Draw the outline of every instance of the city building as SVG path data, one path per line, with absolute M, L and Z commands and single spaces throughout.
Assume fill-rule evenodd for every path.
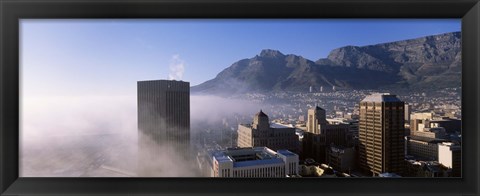
M 416 160 L 434 161 L 438 161 L 438 143 L 441 143 L 446 141 L 443 139 L 439 139 L 435 138 L 427 137 L 413 135 L 411 136 L 407 136 L 405 140 L 407 148 L 406 152 L 404 152 L 408 155 L 411 155 L 418 159 Z
M 327 162 L 328 149 L 330 145 L 346 146 L 347 142 L 347 134 L 350 128 L 350 124 L 329 124 L 326 119 L 326 114 L 325 110 L 317 106 L 308 110 L 307 126 L 307 130 L 304 134 L 302 141 L 302 151 L 301 158 L 304 159 L 309 158 L 313 158 L 316 162 L 323 163 Z
M 299 149 L 299 139 L 296 133 L 296 127 L 291 127 L 276 123 L 270 123 L 269 118 L 262 110 L 254 116 L 254 120 L 252 124 L 242 124 L 238 125 L 238 134 L 237 147 L 256 147 L 265 146 L 273 150 L 280 150 L 284 149 L 289 150 L 293 152 L 298 153 Z
M 395 173 L 401 175 L 403 171 L 405 153 L 404 150 L 404 102 L 398 99 L 396 95 L 384 94 L 372 94 L 363 99 L 360 103 L 359 138 L 359 166 L 361 170 L 377 177 L 380 173 Z
M 299 159 L 298 155 L 287 150 L 282 150 L 274 151 L 266 147 L 253 147 L 248 148 L 230 148 L 226 150 L 213 152 L 213 165 L 211 175 L 213 177 L 283 177 L 295 175 L 298 175 L 299 163 Z
M 462 171 L 461 162 L 461 146 L 453 143 L 451 142 L 444 142 L 438 144 L 438 162 L 449 169 L 451 169 L 451 176 L 456 177 L 461 177 L 461 169 Z
M 460 119 L 453 119 L 448 117 L 444 117 L 440 119 L 435 119 L 430 121 L 429 123 L 430 123 L 429 127 L 435 128 L 436 127 L 443 127 L 445 130 L 447 134 L 452 134 L 457 132 L 461 133 L 462 129 L 462 124 Z
M 443 166 L 436 161 L 424 161 L 412 160 L 408 160 L 407 159 L 403 177 L 448 177 L 450 174 L 446 167 Z
M 188 82 L 165 80 L 154 80 L 150 81 L 137 81 L 138 121 L 138 168 L 139 176 L 155 176 L 161 173 L 162 161 L 166 153 L 174 152 L 181 157 L 187 159 L 190 155 L 190 87 Z
M 346 147 L 350 147 L 357 146 L 358 140 L 358 120 L 349 119 L 345 118 L 337 118 L 333 119 L 327 119 L 328 123 L 337 125 L 341 124 L 345 124 L 349 125 L 349 129 L 346 136 Z
M 417 131 L 420 131 L 424 129 L 425 128 L 430 128 L 430 123 L 431 119 L 411 119 L 410 122 L 410 133 Z
M 411 112 L 411 107 L 413 106 L 409 105 L 411 104 L 405 103 L 404 112 L 405 121 L 406 123 L 410 122 Z
M 411 132 L 412 137 L 413 136 L 417 136 L 430 138 L 435 139 L 445 139 L 447 135 L 446 136 L 446 132 L 445 128 L 441 127 L 433 127 L 431 128 L 423 128 L 423 130 L 419 131 L 415 131 Z
M 324 109 L 317 106 L 316 107 L 308 110 L 307 127 L 307 132 L 318 134 L 320 133 L 320 130 L 319 125 L 323 124 L 327 124 L 326 116 L 326 112 Z
M 331 145 L 330 148 L 327 164 L 331 166 L 334 170 L 342 172 L 350 173 L 351 170 L 355 169 L 355 161 L 356 163 L 355 154 L 355 149 L 352 147 L 348 148 L 339 146 L 335 146 Z
M 433 113 L 431 112 L 414 112 L 416 113 L 411 113 L 410 117 L 411 121 L 413 119 L 433 119 Z
M 429 112 L 422 112 L 420 113 L 411 113 L 410 118 L 410 130 L 411 132 L 421 130 L 424 128 L 429 128 L 430 126 L 429 122 L 430 122 L 431 119 L 433 119 L 433 113 Z

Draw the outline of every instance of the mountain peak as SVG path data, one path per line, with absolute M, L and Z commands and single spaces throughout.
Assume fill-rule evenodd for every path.
M 281 57 L 286 56 L 280 52 L 281 51 L 270 49 L 263 49 L 260 54 L 260 56 L 265 57 Z

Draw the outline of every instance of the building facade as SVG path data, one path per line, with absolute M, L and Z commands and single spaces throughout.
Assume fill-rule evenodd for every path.
M 409 103 L 405 103 L 404 110 L 404 119 L 406 123 L 409 123 L 410 122 L 411 114 L 411 107 L 412 107 Z
M 412 135 L 414 136 L 408 136 L 405 141 L 406 143 L 407 149 L 406 153 L 407 155 L 411 155 L 418 159 L 418 160 L 431 161 L 438 161 L 438 143 L 444 142 L 446 140 L 433 138 L 418 136 Z
M 415 131 L 411 132 L 412 137 L 413 136 L 417 136 L 429 138 L 436 139 L 445 139 L 447 135 L 446 132 L 445 128 L 441 127 L 434 127 L 432 128 L 425 128 L 421 131 Z
M 391 173 L 402 174 L 403 170 L 405 153 L 404 150 L 404 133 L 405 129 L 404 122 L 404 102 L 398 99 L 395 95 L 385 94 L 374 94 L 368 96 L 360 102 L 359 138 L 359 165 L 360 169 L 374 176 L 377 176 L 382 173 Z
M 328 165 L 329 165 L 334 169 L 338 171 L 349 173 L 351 170 L 355 169 L 355 160 L 356 162 L 355 155 L 356 153 L 354 148 L 353 147 L 345 148 L 347 147 L 330 146 L 330 149 L 328 159 Z
M 331 145 L 342 146 L 347 146 L 347 135 L 350 128 L 350 124 L 328 124 L 326 119 L 325 110 L 317 106 L 308 110 L 307 130 L 304 134 L 302 141 L 302 150 L 301 159 L 311 158 L 320 163 L 326 163 L 330 144 Z
M 188 159 L 190 155 L 190 87 L 188 82 L 165 80 L 154 80 L 150 81 L 137 81 L 138 121 L 138 168 L 139 176 L 155 176 L 162 172 L 162 157 L 173 153 L 182 158 Z
M 326 124 L 327 124 L 326 116 L 326 112 L 324 109 L 317 106 L 316 107 L 308 110 L 307 125 L 307 132 L 315 134 L 320 134 L 320 130 L 319 125 Z
M 438 162 L 449 169 L 451 169 L 451 175 L 454 177 L 461 177 L 461 169 L 462 171 L 461 162 L 461 146 L 453 143 L 451 142 L 444 142 L 438 144 L 438 158 L 439 158 Z
M 444 117 L 440 119 L 436 119 L 429 122 L 429 127 L 435 128 L 438 127 L 442 127 L 445 129 L 446 133 L 450 134 L 458 132 L 461 133 L 462 131 L 462 124 L 460 119 L 454 119 L 446 117 Z
M 212 163 L 213 163 L 211 175 L 213 177 L 283 177 L 295 175 L 298 175 L 299 161 L 298 155 L 287 150 L 282 150 L 274 151 L 266 147 L 253 147 L 248 148 L 232 148 L 225 150 L 213 152 Z
M 411 132 L 416 131 L 420 131 L 424 129 L 422 128 L 428 128 L 430 127 L 429 123 L 433 118 L 433 113 L 429 112 L 423 112 L 419 113 L 411 113 L 410 118 L 410 127 L 409 127 Z
M 242 124 L 238 125 L 238 131 L 237 147 L 258 147 L 265 146 L 273 150 L 281 150 L 285 149 L 293 152 L 298 153 L 299 149 L 299 140 L 296 134 L 296 129 L 292 127 L 289 127 L 278 124 L 270 124 L 268 116 L 262 111 L 261 111 L 254 116 L 253 124 Z

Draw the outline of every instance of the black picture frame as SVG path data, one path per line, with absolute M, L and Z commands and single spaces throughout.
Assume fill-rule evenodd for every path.
M 91 194 L 136 195 L 148 194 L 203 195 L 236 195 L 240 194 L 251 195 L 298 195 L 476 195 L 480 195 L 479 184 L 479 116 L 480 108 L 478 103 L 480 98 L 479 84 L 480 68 L 480 5 L 477 0 L 289 0 L 245 0 L 241 1 L 229 0 L 104 0 L 100 1 L 90 0 L 0 0 L 0 63 L 0 195 L 87 195 Z M 462 178 L 343 178 L 320 179 L 316 178 L 276 179 L 183 178 L 19 178 L 19 49 L 19 20 L 25 18 L 193 18 L 375 18 L 462 18 L 462 124 L 463 128 L 462 163 Z

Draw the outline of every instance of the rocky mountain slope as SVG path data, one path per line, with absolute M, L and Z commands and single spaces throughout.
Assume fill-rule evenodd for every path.
M 227 94 L 249 92 L 294 91 L 302 91 L 307 92 L 311 86 L 314 91 L 319 91 L 320 87 L 330 91 L 334 85 L 336 89 L 364 89 L 397 88 L 417 90 L 426 89 L 432 90 L 450 87 L 461 87 L 461 33 L 457 32 L 443 34 L 387 43 L 365 46 L 346 46 L 332 50 L 327 58 L 320 59 L 315 62 L 293 54 L 284 55 L 279 51 L 270 49 L 262 50 L 260 54 L 255 57 L 238 61 L 222 71 L 213 79 L 191 88 L 192 93 Z

